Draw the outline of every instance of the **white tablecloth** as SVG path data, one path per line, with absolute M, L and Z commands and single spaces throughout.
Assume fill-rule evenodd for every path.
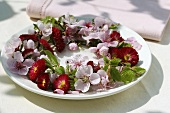
M 150 69 L 148 73 L 141 82 L 137 84 L 129 89 L 118 94 L 103 98 L 91 100 L 81 100 L 77 101 L 69 100 L 56 99 L 43 96 L 33 93 L 22 88 L 13 82 L 7 75 L 3 69 L 3 68 L 0 64 L 0 113 L 50 113 L 54 112 L 59 113 L 127 113 L 169 113 L 170 111 L 170 79 L 170 70 L 169 66 L 170 62 L 170 31 L 170 22 L 169 22 L 164 36 L 161 42 L 156 42 L 146 41 L 150 48 L 152 55 L 152 64 Z M 0 0 L 0 48 L 2 48 L 6 41 L 15 33 L 30 25 L 33 21 L 26 15 L 25 10 L 26 5 L 28 4 L 28 0 Z

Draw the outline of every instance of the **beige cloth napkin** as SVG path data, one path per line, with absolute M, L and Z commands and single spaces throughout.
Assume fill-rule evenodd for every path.
M 112 19 L 112 20 L 128 27 L 135 31 L 145 38 L 153 40 L 160 41 L 163 36 L 163 33 L 169 19 L 170 9 L 170 0 L 31 0 L 27 8 L 27 13 L 30 17 L 35 18 L 41 18 L 46 16 L 50 16 L 57 17 L 68 13 L 77 16 L 87 17 L 100 16 L 106 17 Z

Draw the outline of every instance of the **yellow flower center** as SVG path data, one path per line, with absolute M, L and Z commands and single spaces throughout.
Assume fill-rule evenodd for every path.
M 129 60 L 130 58 L 130 54 L 128 54 L 124 56 L 125 61 Z
M 34 67 L 34 73 L 39 69 L 36 67 Z
M 65 84 L 65 82 L 66 81 L 62 80 L 59 86 L 59 88 L 63 88 Z
M 46 80 L 45 82 L 45 78 L 44 80 L 43 78 L 42 85 L 45 86 Z

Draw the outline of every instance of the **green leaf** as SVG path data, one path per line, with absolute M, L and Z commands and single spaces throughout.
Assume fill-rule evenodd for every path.
M 108 28 L 111 29 L 117 29 L 120 24 L 118 22 L 117 24 L 113 24 Z
M 91 47 L 97 47 L 98 44 L 102 42 L 101 41 L 100 39 L 90 39 L 88 45 Z
M 114 67 L 110 67 L 110 74 L 113 80 L 120 81 L 121 80 L 121 76 L 119 71 Z
M 65 72 L 65 71 L 63 66 L 58 66 L 60 67 L 55 67 L 55 72 L 58 74 L 64 74 Z
M 71 75 L 74 76 L 76 74 L 77 70 L 76 68 L 75 70 L 73 70 L 71 71 Z
M 133 68 L 132 66 L 132 70 L 139 76 L 145 73 L 147 71 L 143 68 L 138 66 L 134 66 Z
M 127 47 L 132 47 L 132 45 L 130 43 L 120 42 L 118 46 L 118 48 Z
M 51 62 L 54 66 L 59 66 L 58 60 L 57 60 L 56 56 L 52 54 L 49 50 L 44 50 L 45 53 L 48 57 Z
M 122 63 L 127 67 L 131 67 L 131 63 L 127 62 Z
M 106 71 L 108 70 L 109 65 L 104 65 L 103 70 Z
M 34 28 L 34 30 L 36 30 L 40 31 L 40 30 L 37 24 L 33 24 Z
M 105 65 L 110 63 L 109 62 L 110 60 L 105 56 L 103 56 L 104 63 Z
M 110 60 L 110 65 L 113 66 L 118 66 L 121 61 L 121 59 L 117 58 L 113 58 L 115 59 Z
M 51 62 L 46 58 L 42 58 L 46 61 L 46 66 L 52 70 L 54 72 L 55 71 L 52 65 L 51 66 Z
M 131 47 L 133 46 L 129 43 L 123 43 L 123 47 Z
M 130 69 L 131 68 L 126 67 L 122 70 L 121 75 L 121 80 L 126 84 L 131 82 L 134 81 L 136 77 L 135 76 L 135 72 Z
M 50 21 L 51 23 L 51 18 L 53 17 L 47 16 L 46 17 L 41 19 L 41 21 L 45 24 L 49 23 Z

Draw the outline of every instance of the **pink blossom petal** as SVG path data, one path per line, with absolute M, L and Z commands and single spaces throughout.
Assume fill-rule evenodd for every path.
M 14 50 L 15 52 L 15 48 L 16 48 L 21 44 L 21 40 L 22 39 L 18 38 L 19 37 L 15 35 L 13 36 L 12 36 L 11 40 L 6 43 L 5 48 L 5 53 L 10 56 L 12 53 L 13 55 Z
M 18 74 L 21 75 L 27 75 L 28 71 L 29 71 L 28 67 L 25 67 L 23 68 L 19 70 L 18 69 Z
M 87 75 L 91 75 L 93 73 L 93 69 L 91 65 L 87 65 L 89 66 L 82 66 L 85 68 L 83 68 L 86 74 Z
M 22 63 L 28 67 L 31 67 L 32 65 L 35 61 L 32 59 L 24 59 L 26 60 Z
M 113 41 L 109 43 L 108 42 L 108 47 L 116 47 L 118 45 L 118 41 Z
M 55 74 L 50 74 L 50 80 L 53 84 L 54 80 L 58 77 L 58 75 L 54 73 Z
M 40 51 L 39 53 L 38 49 L 34 49 L 33 57 L 34 56 L 35 57 L 39 57 L 40 55 Z
M 99 66 L 104 66 L 104 62 L 103 58 L 100 58 L 98 61 L 98 63 L 101 65 Z
M 86 76 L 86 73 L 84 69 L 84 66 L 83 65 L 79 67 L 75 75 L 77 78 L 83 78 L 84 76 L 85 74 Z
M 91 74 L 91 76 L 89 78 L 91 84 L 95 85 L 100 83 L 100 78 L 99 74 L 95 73 Z
M 111 26 L 113 24 L 112 20 L 111 20 L 107 18 L 105 20 L 105 24 L 109 26 Z
M 18 74 L 19 69 L 18 71 L 18 69 L 14 67 L 10 67 L 9 69 L 12 73 L 17 74 Z
M 89 48 L 90 52 L 94 53 L 97 52 L 97 47 L 91 47 Z
M 133 37 L 129 37 L 129 39 L 128 37 L 126 41 L 131 42 L 135 42 L 137 40 Z
M 110 28 L 109 27 L 108 25 L 104 25 L 103 28 L 104 31 L 106 31 Z
M 14 59 L 16 59 L 16 61 L 21 62 L 25 59 L 23 57 L 21 53 L 22 52 L 17 51 L 15 52 L 14 53 Z
M 56 89 L 55 88 L 54 93 L 60 94 L 64 94 L 64 91 L 60 89 Z
M 97 52 L 97 47 L 91 47 L 89 48 L 90 52 L 94 53 Z
M 34 46 L 34 41 L 32 40 L 28 40 L 27 44 L 27 48 L 32 49 L 36 48 Z
M 85 20 L 81 20 L 76 24 L 79 26 L 85 26 L 85 22 L 86 24 Z
M 42 32 L 42 33 L 44 37 L 48 37 L 51 33 L 52 35 L 52 24 L 48 23 L 49 24 L 45 24 L 43 29 Z
M 93 85 L 91 86 L 92 90 L 99 92 L 105 91 L 106 89 L 106 88 L 100 85 Z
M 6 44 L 4 50 L 5 48 L 5 53 L 8 55 L 12 55 L 15 50 L 15 48 L 11 47 Z
M 38 19 L 37 24 L 38 27 L 42 32 L 44 28 L 44 24 L 39 20 Z
M 142 45 L 139 43 L 137 41 L 134 37 L 128 37 L 130 38 L 126 38 L 128 39 L 124 42 L 129 43 L 133 46 L 133 48 L 137 50 L 137 51 L 141 49 Z
M 78 47 L 77 43 L 71 43 L 68 45 L 69 49 L 70 50 L 74 51 L 78 49 Z
M 137 41 L 132 44 L 133 48 L 137 50 L 137 51 L 141 49 L 142 47 L 141 43 L 140 45 Z
M 101 77 L 105 76 L 103 77 L 107 76 L 107 73 L 103 70 L 98 70 L 97 72 Z
M 8 67 L 15 67 L 16 61 L 16 60 L 12 58 L 8 58 L 10 59 L 7 59 L 7 63 Z
M 76 94 L 74 95 L 80 94 L 80 91 L 68 91 L 68 94 Z
M 22 43 L 20 38 L 16 35 L 13 35 L 10 41 L 11 41 L 13 48 L 16 48 Z
M 106 56 L 108 53 L 109 48 L 105 46 L 103 46 L 99 51 L 100 55 L 102 55 Z
M 102 26 L 105 22 L 105 20 L 104 19 L 100 17 L 96 17 L 94 20 L 95 26 L 98 27 Z
M 100 43 L 97 45 L 97 49 L 100 49 L 104 46 L 106 46 L 107 48 L 108 44 L 106 43 Z
M 75 82 L 74 86 L 76 90 L 79 90 L 83 92 L 83 93 L 88 91 L 90 87 L 90 83 L 88 82 L 84 83 L 81 79 L 79 79 Z
M 105 42 L 107 39 L 106 32 L 99 32 L 98 35 L 99 35 L 99 39 L 103 42 Z
M 107 73 L 103 70 L 98 70 L 98 72 L 97 72 L 99 75 L 101 79 L 101 82 L 104 87 L 106 87 L 106 86 L 109 81 Z

